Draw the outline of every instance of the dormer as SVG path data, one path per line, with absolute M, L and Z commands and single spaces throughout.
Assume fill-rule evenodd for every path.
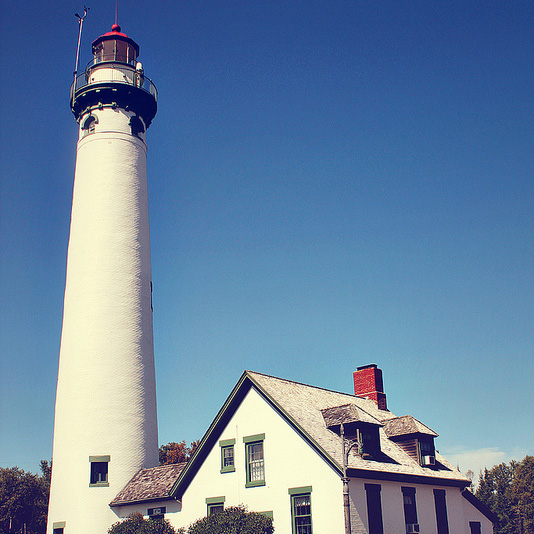
M 424 467 L 434 467 L 436 463 L 434 439 L 439 436 L 434 431 L 410 415 L 389 419 L 385 424 L 384 429 L 386 434 L 390 440 L 398 444 L 407 454 Z
M 354 450 L 364 459 L 374 459 L 380 455 L 380 441 L 379 430 L 382 424 L 363 410 L 352 404 L 346 404 L 321 410 L 327 428 L 339 435 L 343 432 L 345 439 L 359 444 Z

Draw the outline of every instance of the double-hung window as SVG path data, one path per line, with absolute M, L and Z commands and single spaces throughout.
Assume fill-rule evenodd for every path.
M 434 495 L 437 530 L 438 534 L 449 534 L 449 530 L 447 513 L 446 498 L 446 494 L 445 490 L 435 489 L 433 491 Z
M 417 516 L 416 500 L 415 498 L 416 488 L 412 487 L 400 487 L 403 495 L 404 515 L 405 516 L 406 532 L 408 534 L 415 533 L 419 533 L 419 528 Z
M 377 484 L 365 484 L 368 518 L 369 534 L 384 534 L 383 522 L 381 504 L 381 486 Z
M 309 487 L 293 488 L 289 489 L 291 501 L 292 525 L 292 534 L 312 534 L 311 494 L 312 489 L 310 485 Z
M 246 467 L 246 487 L 263 486 L 265 483 L 264 443 L 265 434 L 258 434 L 260 435 L 248 436 L 243 438 L 245 445 Z
M 220 472 L 222 473 L 235 472 L 235 464 L 234 451 L 235 439 L 230 439 L 228 440 L 222 440 L 218 443 L 221 449 L 221 467 Z

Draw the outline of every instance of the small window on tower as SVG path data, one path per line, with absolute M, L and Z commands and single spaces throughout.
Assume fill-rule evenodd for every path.
M 91 115 L 85 119 L 82 125 L 83 134 L 83 138 L 84 137 L 90 134 L 95 133 L 95 127 L 98 122 L 97 118 L 95 116 Z
M 132 116 L 129 123 L 131 128 L 132 134 L 133 135 L 138 137 L 140 133 L 144 133 L 145 129 L 142 121 L 136 116 Z
M 90 466 L 90 486 L 100 487 L 103 486 L 109 486 L 108 477 L 108 465 L 110 460 L 110 456 L 89 456 Z

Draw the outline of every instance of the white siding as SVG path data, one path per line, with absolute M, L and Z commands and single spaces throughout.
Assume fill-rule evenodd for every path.
M 313 529 L 315 533 L 342 534 L 344 530 L 342 500 L 342 486 L 340 478 L 333 470 L 296 432 L 255 390 L 251 389 L 221 435 L 220 440 L 235 439 L 235 472 L 221 474 L 220 448 L 218 442 L 211 451 L 183 497 L 181 513 L 165 515 L 176 526 L 186 526 L 207 513 L 205 498 L 225 496 L 225 507 L 244 503 L 250 511 L 273 511 L 276 534 L 291 534 L 291 516 L 289 488 L 312 486 L 311 500 Z M 244 437 L 265 433 L 264 449 L 266 486 L 246 488 L 245 451 Z
M 406 534 L 401 486 L 416 488 L 416 501 L 418 522 L 421 534 L 437 534 L 437 526 L 433 491 L 435 488 L 445 490 L 446 494 L 447 514 L 450 534 L 469 534 L 469 521 L 481 521 L 482 534 L 491 534 L 493 530 L 491 522 L 463 497 L 459 488 L 361 479 L 352 479 L 350 485 L 352 511 L 351 509 L 352 534 L 364 534 L 368 532 L 367 505 L 366 499 L 365 484 L 379 484 L 381 488 L 381 494 L 382 512 L 385 534 Z
M 132 135 L 128 125 L 131 113 L 118 109 L 106 108 L 92 112 L 99 118 L 94 132 L 80 139 L 78 144 L 68 257 L 54 430 L 53 463 L 48 530 L 51 534 L 53 522 L 66 521 L 65 532 L 104 534 L 117 517 L 108 504 L 140 468 L 158 465 L 158 447 L 151 300 L 151 277 L 146 165 L 146 146 L 143 140 Z M 90 469 L 89 456 L 110 456 L 108 479 L 110 487 L 89 487 Z

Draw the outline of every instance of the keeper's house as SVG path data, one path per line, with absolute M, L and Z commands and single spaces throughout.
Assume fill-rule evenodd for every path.
M 157 467 L 140 471 L 110 504 L 119 517 L 125 517 L 135 510 L 150 516 L 164 515 L 175 527 L 188 525 L 195 520 L 228 506 L 244 504 L 250 509 L 273 517 L 276 534 L 345 534 L 348 522 L 351 534 L 492 534 L 495 516 L 466 489 L 470 481 L 435 451 L 435 432 L 410 415 L 398 417 L 387 410 L 381 370 L 375 365 L 360 367 L 354 374 L 355 395 L 341 393 L 248 371 L 244 373 L 211 425 L 189 463 Z M 346 451 L 345 469 L 348 481 L 348 507 L 343 494 L 343 445 Z

